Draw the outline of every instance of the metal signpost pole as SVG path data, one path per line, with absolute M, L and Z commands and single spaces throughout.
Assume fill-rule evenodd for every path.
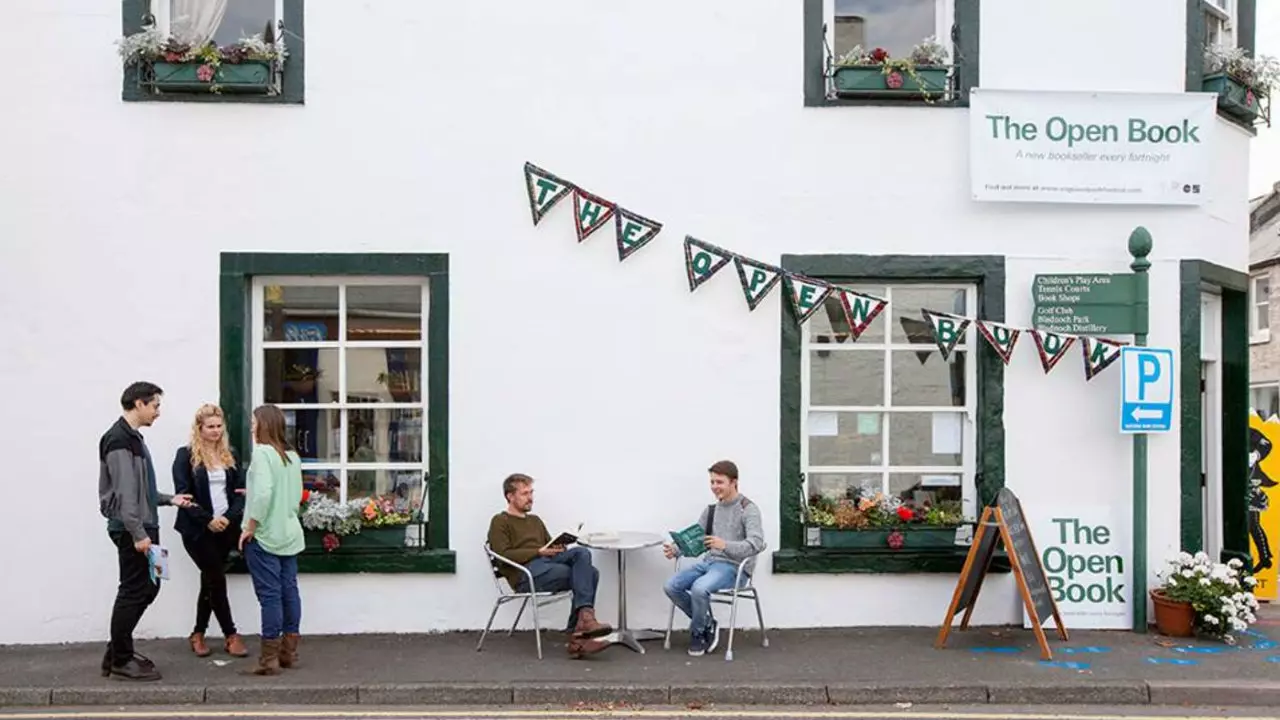
M 1133 515 L 1133 578 L 1133 631 L 1140 633 L 1147 633 L 1147 434 L 1140 432 L 1133 435 L 1132 441 L 1133 461 L 1133 495 L 1132 499 Z M 1130 267 L 1134 274 L 1135 290 L 1134 314 L 1135 318 L 1135 347 L 1146 347 L 1148 328 L 1149 278 L 1147 273 L 1151 265 L 1147 257 L 1153 248 L 1151 234 L 1143 227 L 1139 226 L 1132 231 L 1128 241 L 1128 249 L 1133 258 Z

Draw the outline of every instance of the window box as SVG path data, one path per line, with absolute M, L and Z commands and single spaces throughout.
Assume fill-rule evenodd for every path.
M 1203 91 L 1218 93 L 1218 108 L 1224 113 L 1251 125 L 1257 122 L 1260 116 L 1266 119 L 1268 114 L 1263 106 L 1269 100 L 1267 95 L 1224 73 L 1216 73 L 1203 78 Z
M 163 92 L 209 92 L 263 94 L 275 93 L 276 86 L 274 79 L 277 73 L 277 67 L 273 62 L 247 60 L 239 63 L 222 63 L 215 68 L 198 61 L 173 63 L 161 61 L 152 62 L 143 72 L 142 83 L 151 90 Z M 214 72 L 208 81 L 200 77 L 210 70 Z
M 325 531 L 311 530 L 304 531 L 306 539 L 306 551 L 331 552 L 382 550 L 400 550 L 412 544 L 406 540 L 411 536 L 418 540 L 416 544 L 421 545 L 422 525 L 400 525 L 396 526 L 373 528 L 364 528 L 359 532 L 338 537 L 339 545 L 331 551 L 326 549 L 324 545 Z
M 949 68 L 945 66 L 917 66 L 913 73 L 881 65 L 863 66 L 839 66 L 834 69 L 833 80 L 836 93 L 839 97 L 920 96 L 945 94 L 949 86 Z
M 902 536 L 902 547 L 892 549 L 905 549 L 951 548 L 956 546 L 957 527 L 903 527 L 895 528 L 856 530 L 829 528 L 820 528 L 819 546 L 825 548 L 858 549 L 878 549 L 891 548 L 889 539 L 891 534 L 897 532 Z

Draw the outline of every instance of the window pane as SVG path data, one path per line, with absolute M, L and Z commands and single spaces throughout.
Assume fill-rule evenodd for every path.
M 949 361 L 944 361 L 939 350 L 923 350 L 917 351 L 892 351 L 892 373 L 891 406 L 964 406 L 966 393 L 965 368 L 968 352 L 953 352 Z
M 419 470 L 381 470 L 353 470 L 348 472 L 348 483 L 347 496 L 349 501 L 372 497 L 389 498 L 398 512 L 416 510 L 421 503 L 423 471 Z
M 818 473 L 808 473 L 807 478 L 807 489 L 809 497 L 822 497 L 837 499 L 854 496 L 860 488 L 865 487 L 870 488 L 873 492 L 883 490 L 883 475 L 876 473 L 872 474 Z
M 423 415 L 421 409 L 353 409 L 348 411 L 348 461 L 354 463 L 420 463 L 423 457 Z
M 338 288 L 334 286 L 277 286 L 264 286 L 264 311 L 263 324 L 265 341 L 277 341 L 304 342 L 337 340 L 338 322 Z
M 417 403 L 422 401 L 422 352 L 420 348 L 385 349 L 381 348 L 346 348 L 347 371 L 347 402 L 408 402 Z
M 347 339 L 354 341 L 421 341 L 422 305 L 422 286 L 348 286 L 347 291 Z
M 931 505 L 948 503 L 942 507 L 956 513 L 962 512 L 960 505 L 962 498 L 962 476 L 958 474 L 932 474 L 894 473 L 889 476 L 890 493 L 911 504 L 921 505 L 927 502 Z
M 264 351 L 263 360 L 264 400 L 268 403 L 332 403 L 338 401 L 338 349 L 269 349 Z
M 814 313 L 806 324 L 812 343 L 850 343 L 848 322 L 839 298 L 833 294 L 825 300 L 823 310 Z M 862 343 L 882 343 L 885 337 L 884 330 L 886 312 L 882 312 L 863 333 L 857 342 Z M 843 286 L 847 289 L 854 290 L 876 297 L 884 298 L 884 287 Z
M 1280 389 L 1273 386 L 1251 388 L 1251 399 L 1252 409 L 1266 419 L 1280 413 Z
M 226 9 L 222 21 L 212 39 L 220 46 L 232 44 L 243 38 L 262 35 L 267 24 L 275 20 L 275 0 L 226 0 Z
M 858 413 L 810 411 L 807 424 L 809 450 L 808 465 L 813 466 L 863 466 L 883 464 L 882 449 L 882 413 Z
M 1255 303 L 1266 303 L 1269 301 L 1270 289 L 1269 277 L 1258 278 L 1255 282 Z
M 906 413 L 893 413 L 889 415 L 889 465 L 896 466 L 931 465 L 961 465 L 965 423 L 964 412 L 910 412 Z
M 884 48 L 894 58 L 909 58 L 911 49 L 925 38 L 936 34 L 935 0 L 835 0 L 834 50 L 837 57 L 846 53 L 857 44 L 865 49 Z
M 286 420 L 286 441 L 296 450 L 303 461 L 340 462 L 340 411 L 335 409 L 321 410 L 283 410 Z
M 323 494 L 334 500 L 340 500 L 340 479 L 336 470 L 327 469 L 311 470 L 304 469 L 302 474 L 304 488 L 312 493 Z
M 809 404 L 815 406 L 849 405 L 878 407 L 884 405 L 884 351 L 853 350 L 837 351 L 816 350 L 811 352 Z
M 892 342 L 931 345 L 935 343 L 932 330 L 920 311 L 924 309 L 964 316 L 968 314 L 966 303 L 966 294 L 964 290 L 930 288 L 926 286 L 893 286 L 889 308 L 891 312 Z M 974 330 L 971 326 L 965 333 L 966 340 Z
M 1269 330 L 1269 304 L 1261 304 L 1255 308 L 1255 313 L 1256 317 L 1255 321 L 1257 330 Z

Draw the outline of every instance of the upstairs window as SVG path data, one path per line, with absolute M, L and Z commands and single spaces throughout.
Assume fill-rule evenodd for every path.
M 954 75 L 951 42 L 955 13 L 954 0 L 824 0 L 826 47 L 829 53 L 828 92 L 829 97 L 910 99 L 931 101 L 950 98 L 953 92 Z
M 1265 275 L 1251 278 L 1249 291 L 1250 311 L 1250 341 L 1254 343 L 1261 343 L 1269 341 L 1269 321 L 1270 277 Z
M 1202 0 L 1205 17 L 1205 45 L 1209 47 L 1218 46 L 1228 48 L 1233 48 L 1237 45 L 1234 34 L 1234 27 L 1236 15 L 1235 0 Z

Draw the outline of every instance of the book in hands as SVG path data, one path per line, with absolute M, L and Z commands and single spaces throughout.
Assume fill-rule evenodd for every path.
M 580 523 L 574 531 L 565 531 L 556 536 L 540 549 L 545 550 L 552 547 L 559 547 L 566 548 L 578 542 L 580 533 L 583 523 Z
M 700 556 L 706 551 L 705 542 L 706 536 L 703 527 L 699 524 L 694 524 L 682 530 L 669 532 L 673 543 L 682 556 L 691 558 Z
M 152 545 L 147 552 L 150 578 L 153 584 L 159 584 L 160 580 L 170 580 L 169 559 L 169 553 L 167 548 L 157 545 Z

